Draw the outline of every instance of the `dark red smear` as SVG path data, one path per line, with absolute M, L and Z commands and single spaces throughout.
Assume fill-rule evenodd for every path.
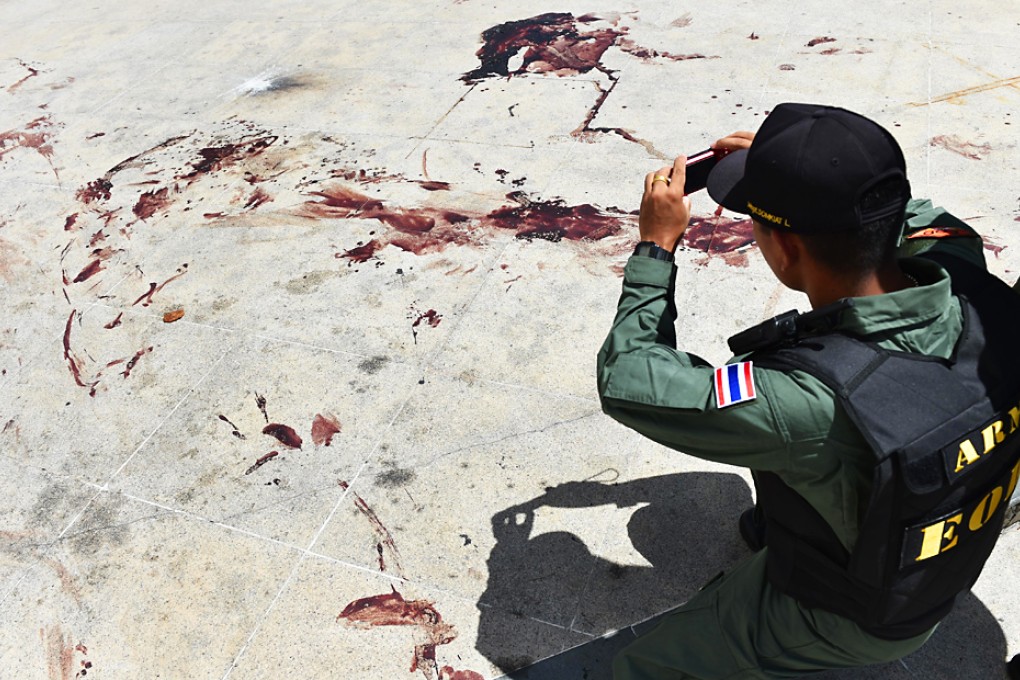
M 71 231 L 76 223 L 79 213 L 74 213 L 65 218 L 64 229 L 66 231 Z
M 819 52 L 819 54 L 829 56 L 837 54 L 841 52 L 841 48 L 829 48 Z
M 818 37 L 811 40 L 807 43 L 806 47 L 813 47 L 820 44 L 835 42 L 837 40 L 832 37 L 823 36 L 825 37 Z
M 112 329 L 120 325 L 121 325 L 121 319 L 123 315 L 123 312 L 120 312 L 114 320 L 104 325 L 104 329 Z
M 373 258 L 378 251 L 384 246 L 379 240 L 374 239 L 362 245 L 346 251 L 342 253 L 337 253 L 335 257 L 347 259 L 354 263 L 364 263 Z
M 219 419 L 225 422 L 232 427 L 232 435 L 242 440 L 246 439 L 245 435 L 240 432 L 236 425 L 231 422 L 225 415 L 219 414 Z
M 385 572 L 386 568 L 385 560 L 384 555 L 384 551 L 382 543 L 377 543 L 376 547 L 378 558 L 378 562 L 379 568 L 381 572 Z
M 619 30 L 605 29 L 580 32 L 573 14 L 567 13 L 547 13 L 526 19 L 500 24 L 487 29 L 481 34 L 482 44 L 476 54 L 480 61 L 479 67 L 463 75 L 460 79 L 467 83 L 476 83 L 488 77 L 505 77 L 526 72 L 553 73 L 560 75 L 578 75 L 601 67 L 600 61 L 604 53 L 624 32 Z M 522 51 L 522 64 L 512 74 L 509 70 L 509 59 Z M 594 16 L 586 15 L 582 21 L 596 20 Z
M 483 221 L 496 228 L 515 230 L 517 238 L 532 240 L 536 238 L 556 242 L 564 239 L 578 241 L 596 241 L 619 233 L 625 223 L 634 221 L 628 213 L 609 214 L 590 204 L 568 206 L 560 199 L 535 201 L 522 192 L 512 192 L 506 197 L 518 204 L 514 206 L 507 206 L 491 212 Z
M 312 443 L 318 446 L 330 446 L 334 436 L 341 431 L 341 426 L 338 420 L 333 416 L 324 416 L 321 414 L 316 414 L 313 419 L 311 430 Z
M 148 291 L 135 300 L 132 304 L 132 306 L 136 305 L 143 300 L 145 300 L 143 306 L 148 307 L 153 301 L 153 296 L 164 288 L 169 283 L 181 277 L 187 273 L 188 264 L 185 263 L 177 269 L 177 273 L 158 285 L 154 282 L 150 282 Z
M 426 312 L 419 314 L 412 324 L 412 328 L 417 328 L 424 320 L 430 327 L 437 327 L 441 321 L 442 315 L 437 313 L 435 309 L 430 309 Z
M 427 191 L 445 191 L 450 190 L 451 186 L 449 182 L 435 181 L 419 181 L 417 184 Z
M 14 92 L 29 79 L 38 75 L 40 71 L 30 66 L 23 61 L 19 60 L 20 65 L 29 71 L 28 75 L 27 75 L 7 88 L 7 90 L 10 94 Z
M 938 146 L 972 160 L 982 160 L 984 156 L 991 152 L 992 149 L 990 144 L 986 143 L 980 145 L 965 141 L 954 135 L 940 135 L 931 139 L 930 144 L 933 146 Z
M 99 178 L 94 180 L 76 192 L 76 198 L 83 203 L 87 204 L 92 202 L 109 200 L 111 196 L 111 192 L 113 185 L 109 179 L 103 178 Z
M 141 195 L 132 210 L 135 215 L 141 220 L 145 220 L 151 217 L 158 211 L 164 209 L 169 205 L 171 201 L 168 197 L 169 189 L 165 187 L 157 191 L 146 192 Z
M 753 227 L 750 219 L 732 219 L 724 217 L 692 217 L 684 238 L 685 245 L 709 254 L 728 253 L 750 245 L 754 242 Z
M 265 203 L 275 200 L 262 188 L 258 186 L 252 193 L 244 205 L 245 209 L 254 210 Z
M 75 277 L 72 281 L 74 283 L 80 283 L 90 278 L 101 271 L 103 271 L 102 263 L 102 259 L 95 259 L 83 268 Z
M 210 213 L 203 213 L 203 217 L 206 219 L 214 219 L 218 218 L 223 217 L 225 213 L 221 212 L 212 212 Z
M 193 171 L 178 176 L 178 179 L 194 180 L 204 174 L 215 172 L 229 167 L 244 159 L 258 156 L 279 139 L 277 135 L 266 135 L 242 141 L 217 147 L 208 147 L 198 150 L 201 159 L 191 164 Z
M 86 140 L 90 140 L 103 136 L 105 136 L 106 132 L 96 132 L 86 137 Z
M 88 387 L 90 396 L 94 397 L 98 380 L 92 383 L 87 384 L 82 381 L 78 364 L 70 349 L 70 340 L 72 324 L 76 310 L 72 310 L 67 321 L 63 337 L 64 358 L 68 363 L 69 369 L 77 385 L 81 387 Z
M 50 142 L 51 134 L 49 128 L 53 126 L 49 116 L 43 116 L 33 120 L 21 130 L 10 130 L 0 133 L 0 161 L 8 153 L 17 148 L 31 148 L 45 158 L 56 175 L 56 171 L 52 165 L 53 148 Z
M 449 666 L 444 666 L 441 670 L 439 680 L 485 680 L 484 676 L 476 672 L 468 670 L 461 671 L 455 670 Z
M 351 491 L 356 507 L 368 520 L 379 541 L 378 545 L 386 546 L 392 552 L 397 574 L 402 576 L 402 570 L 401 557 L 391 533 L 378 517 L 372 508 L 356 492 Z M 345 490 L 349 490 L 349 485 L 345 480 L 340 480 L 338 485 Z M 385 568 L 385 563 L 380 561 L 381 570 Z
M 420 668 L 428 678 L 435 677 L 437 669 L 435 651 L 437 646 L 449 643 L 456 638 L 456 632 L 451 625 L 443 622 L 440 614 L 435 609 L 433 603 L 425 600 L 405 600 L 397 590 L 391 587 L 392 593 L 372 596 L 353 601 L 338 615 L 337 620 L 345 619 L 352 624 L 361 627 L 392 626 L 413 626 L 418 628 L 422 641 L 416 642 L 410 672 L 414 672 Z
M 279 455 L 279 451 L 272 451 L 257 459 L 246 471 L 245 475 L 251 474 L 267 462 Z
M 129 377 L 130 373 L 137 363 L 140 358 L 154 349 L 151 345 L 150 347 L 139 350 L 127 363 L 124 371 L 120 374 L 125 378 Z
M 333 187 L 327 190 L 311 192 L 307 195 L 319 197 L 323 200 L 305 202 L 302 207 L 302 214 L 309 217 L 330 217 L 343 218 L 353 216 L 363 211 L 370 211 L 381 210 L 383 206 L 382 202 L 369 197 L 344 187 Z
M 676 54 L 668 52 L 655 50 L 641 46 L 628 38 L 620 37 L 617 41 L 617 46 L 625 52 L 634 56 L 644 59 L 662 58 L 674 61 L 683 61 L 709 58 L 706 55 L 698 53 L 688 54 Z
M 267 423 L 269 422 L 266 408 L 267 404 L 267 400 L 264 396 L 260 395 L 256 392 L 255 395 L 256 404 L 259 409 L 263 415 Z
M 101 229 L 91 236 L 88 247 L 94 247 L 99 241 L 103 241 L 107 238 L 105 234 Z
M 302 445 L 302 440 L 293 428 L 282 424 L 274 423 L 269 423 L 262 431 L 262 433 L 273 437 L 287 447 L 300 449 Z
M 150 286 L 149 290 L 138 298 L 132 303 L 132 306 L 136 305 L 143 300 L 147 300 L 143 306 L 149 306 L 152 301 L 152 296 L 155 294 L 157 285 L 155 282 L 150 282 L 149 286 Z

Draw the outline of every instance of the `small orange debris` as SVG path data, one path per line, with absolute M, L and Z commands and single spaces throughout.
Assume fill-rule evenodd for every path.
M 164 323 L 172 323 L 177 321 L 182 318 L 185 314 L 183 308 L 164 313 L 163 319 Z

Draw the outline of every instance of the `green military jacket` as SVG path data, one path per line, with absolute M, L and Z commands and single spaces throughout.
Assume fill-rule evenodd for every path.
M 677 349 L 674 325 L 677 315 L 672 296 L 676 272 L 674 264 L 635 255 L 628 261 L 615 321 L 599 353 L 597 364 L 598 387 L 603 409 L 611 417 L 662 445 L 708 460 L 776 473 L 819 512 L 849 551 L 854 547 L 871 487 L 873 458 L 865 441 L 836 400 L 832 391 L 816 378 L 804 372 L 753 368 L 756 398 L 720 409 L 715 404 L 714 367 L 696 355 Z M 846 331 L 890 349 L 948 357 L 960 334 L 962 319 L 959 301 L 951 294 L 949 277 L 943 269 L 927 260 L 909 256 L 935 248 L 985 266 L 980 238 L 966 225 L 928 201 L 913 200 L 908 206 L 901 266 L 920 285 L 888 294 L 858 298 L 840 322 Z M 961 230 L 952 238 L 908 238 L 934 225 Z

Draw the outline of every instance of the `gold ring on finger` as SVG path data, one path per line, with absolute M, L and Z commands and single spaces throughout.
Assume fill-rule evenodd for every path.
M 668 177 L 661 175 L 654 175 L 652 182 L 653 184 L 660 181 L 665 183 L 669 185 L 671 181 Z

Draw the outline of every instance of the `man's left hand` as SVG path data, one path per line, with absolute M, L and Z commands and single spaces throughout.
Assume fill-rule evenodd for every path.
M 687 228 L 690 217 L 690 198 L 684 195 L 686 156 L 678 156 L 671 167 L 666 166 L 645 176 L 644 191 L 640 207 L 639 226 L 640 240 L 653 242 L 670 252 L 674 251 Z

